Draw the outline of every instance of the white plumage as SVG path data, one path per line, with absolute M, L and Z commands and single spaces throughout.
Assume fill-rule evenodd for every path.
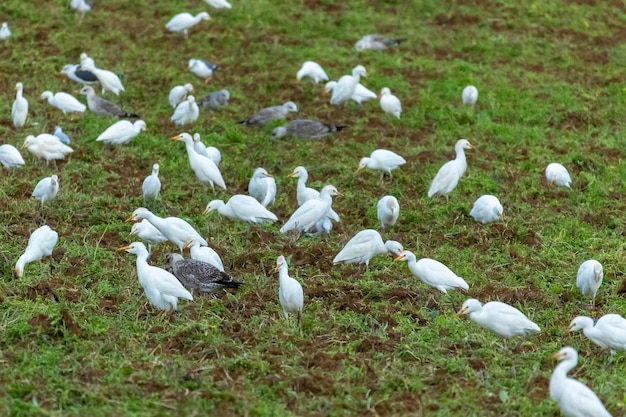
M 276 266 L 274 272 L 279 271 L 279 300 L 286 320 L 290 314 L 296 314 L 299 326 L 303 307 L 304 298 L 302 286 L 299 282 L 289 276 L 288 271 L 288 265 L 286 259 L 282 255 L 277 258 Z
M 473 107 L 477 101 L 478 97 L 478 91 L 476 87 L 470 85 L 470 86 L 465 87 L 462 92 L 462 101 L 464 105 L 469 105 Z
M 9 144 L 0 145 L 0 163 L 6 168 L 18 168 L 25 164 L 24 160 L 18 149 L 13 146 Z
M 446 163 L 440 168 L 432 182 L 428 191 L 428 198 L 437 195 L 446 196 L 454 190 L 467 167 L 466 157 L 464 150 L 472 148 L 471 144 L 465 139 L 461 139 L 456 142 L 455 146 L 456 158 L 453 160 Z
M 249 194 L 265 207 L 266 207 L 270 204 L 274 203 L 277 190 L 276 183 L 272 175 L 271 175 L 263 168 L 260 167 L 255 169 L 252 177 L 249 182 L 248 189 Z
M 259 224 L 267 221 L 272 222 L 279 220 L 275 214 L 269 211 L 254 198 L 246 195 L 238 194 L 231 197 L 226 204 L 221 200 L 214 200 L 208 203 L 204 212 L 205 214 L 211 211 L 215 210 L 222 215 L 233 219 L 240 220 L 250 223 Z
M 213 7 L 217 9 L 231 9 L 232 7 L 230 3 L 228 1 L 224 0 L 205 0 L 206 3 Z
M 626 319 L 618 314 L 606 314 L 598 319 L 594 326 L 593 318 L 582 316 L 578 316 L 572 320 L 567 330 L 569 332 L 582 330 L 584 335 L 593 342 L 603 348 L 609 348 L 613 357 L 615 350 L 626 350 Z
M 32 135 L 27 136 L 23 144 L 20 149 L 27 148 L 29 152 L 35 155 L 37 158 L 44 159 L 48 162 L 51 160 L 57 160 L 64 159 L 66 155 L 73 152 L 73 149 L 59 141 L 54 135 L 43 133 L 36 137 Z
M 33 198 L 34 197 L 43 204 L 55 198 L 59 190 L 59 180 L 57 175 L 53 175 L 45 178 L 39 181 L 32 193 Z
M 28 101 L 23 97 L 23 84 L 20 82 L 18 82 L 15 87 L 16 91 L 16 97 L 13 103 L 12 108 L 12 119 L 14 126 L 19 128 L 24 126 L 28 115 L 28 111 L 29 105 Z
M 330 100 L 330 104 L 335 105 L 339 105 L 351 99 L 359 82 L 361 76 L 366 77 L 367 73 L 365 69 L 362 65 L 358 65 L 352 69 L 352 75 L 345 75 L 340 78 L 332 90 L 332 95 Z
M 289 231 L 294 230 L 301 232 L 306 232 L 314 228 L 317 223 L 323 218 L 328 216 L 332 203 L 332 196 L 343 196 L 333 185 L 327 185 L 322 190 L 318 198 L 312 199 L 307 201 L 294 212 L 286 223 L 281 227 L 280 232 L 285 233 Z
M 191 83 L 187 83 L 187 84 L 175 86 L 171 90 L 168 97 L 169 104 L 175 109 L 179 103 L 181 103 L 187 96 L 189 92 L 193 91 L 193 87 Z
M 134 122 L 134 123 L 127 120 L 121 120 L 115 123 L 108 128 L 101 134 L 100 134 L 96 140 L 104 142 L 108 144 L 119 145 L 127 143 L 142 132 L 147 130 L 146 123 L 140 119 Z
M 393 261 L 406 261 L 411 272 L 414 276 L 418 277 L 421 281 L 430 286 L 437 289 L 441 292 L 447 294 L 447 290 L 456 288 L 469 289 L 468 285 L 464 279 L 458 276 L 445 265 L 438 261 L 428 258 L 423 258 L 417 261 L 415 255 L 409 251 L 405 250 Z
M 151 252 L 152 245 L 153 247 L 160 243 L 164 242 L 169 239 L 164 235 L 146 219 L 144 219 L 140 222 L 134 223 L 131 229 L 130 235 L 137 235 L 137 237 L 148 244 L 148 251 Z
M 166 29 L 172 32 L 183 32 L 186 39 L 188 36 L 188 30 L 193 26 L 199 23 L 204 20 L 210 20 L 210 17 L 208 13 L 204 12 L 199 13 L 195 16 L 189 13 L 184 13 L 176 14 L 166 25 Z
M 572 181 L 568 171 L 564 166 L 558 163 L 550 163 L 546 168 L 545 172 L 546 178 L 550 184 L 555 184 L 558 186 L 564 186 L 571 189 L 570 185 Z
M 399 119 L 402 112 L 402 108 L 400 100 L 396 96 L 392 94 L 389 88 L 386 87 L 381 90 L 380 97 L 380 105 L 383 111 L 396 117 Z
M 300 69 L 297 73 L 297 80 L 301 80 L 303 77 L 307 77 L 313 80 L 313 82 L 317 84 L 321 81 L 325 81 L 329 80 L 329 79 L 323 68 L 317 63 L 312 61 L 307 61 L 302 64 Z
M 24 252 L 19 258 L 15 266 L 15 273 L 17 277 L 21 277 L 23 275 L 25 264 L 39 260 L 46 256 L 50 256 L 58 240 L 58 233 L 46 225 L 45 225 L 33 231 L 29 239 L 27 247 Z
M 203 142 L 201 141 L 201 137 L 199 133 L 195 133 L 193 136 L 194 145 L 194 149 L 195 149 L 197 153 L 210 159 L 214 162 L 217 167 L 221 162 L 221 152 L 216 147 L 210 146 L 209 147 L 205 146 Z
M 593 259 L 585 261 L 581 264 L 578 270 L 576 284 L 584 296 L 588 296 L 592 298 L 592 305 L 595 306 L 595 300 L 596 294 L 603 280 L 603 267 L 601 263 Z
M 394 226 L 398 219 L 400 211 L 399 203 L 395 196 L 388 195 L 383 197 L 378 201 L 377 206 L 377 217 L 381 225 L 382 230 L 384 231 Z
M 362 102 L 378 98 L 377 95 L 372 91 L 363 86 L 362 84 L 358 83 L 356 87 L 354 92 L 350 98 L 353 101 L 362 106 Z M 326 83 L 325 88 L 326 93 L 330 93 L 333 90 L 337 83 L 336 81 L 330 81 Z
M 406 163 L 405 159 L 399 155 L 391 151 L 383 149 L 377 149 L 371 153 L 370 157 L 363 157 L 360 161 L 357 172 L 364 168 L 368 168 L 381 171 L 381 173 L 379 181 L 382 181 L 385 172 L 389 174 L 390 178 L 393 179 L 391 171 Z
M 110 91 L 119 96 L 120 92 L 125 90 L 121 81 L 118 76 L 114 73 L 110 71 L 96 68 L 91 58 L 87 58 L 84 62 L 81 54 L 81 66 L 78 70 L 85 70 L 90 72 L 94 74 L 98 79 L 101 85 L 103 94 L 106 91 Z
M 149 252 L 141 242 L 135 242 L 130 245 L 118 249 L 137 255 L 136 264 L 138 279 L 150 303 L 157 308 L 168 312 L 177 310 L 178 298 L 181 298 L 190 301 L 194 300 L 190 292 L 185 289 L 178 279 L 170 273 L 160 268 L 148 264 Z
M 333 263 L 349 263 L 365 264 L 367 270 L 370 261 L 374 256 L 391 252 L 396 253 L 398 242 L 394 241 L 383 242 L 383 239 L 377 231 L 372 229 L 365 229 L 356 234 L 333 259 Z
M 158 197 L 161 187 L 161 183 L 159 177 L 159 164 L 153 164 L 152 171 L 151 175 L 147 176 L 144 180 L 142 184 L 142 192 L 143 196 L 144 204 L 149 201 L 155 201 Z
M 465 314 L 469 314 L 470 319 L 482 327 L 491 331 L 501 338 L 511 338 L 516 336 L 520 336 L 524 337 L 530 334 L 540 331 L 540 327 L 532 321 L 518 309 L 505 303 L 495 301 L 489 302 L 484 305 L 475 299 L 468 299 L 463 303 L 462 308 L 458 311 L 457 316 Z
M 470 211 L 470 215 L 478 222 L 482 223 L 483 225 L 489 223 L 494 222 L 502 218 L 503 214 L 503 208 L 498 199 L 498 198 L 492 195 L 482 195 L 474 202 L 472 210 Z
M 64 114 L 75 112 L 84 112 L 87 107 L 71 95 L 64 92 L 58 92 L 55 94 L 49 91 L 44 91 L 41 96 L 41 99 L 47 99 L 48 103 L 53 106 L 63 111 Z
M 214 191 L 214 184 L 216 184 L 220 187 L 225 190 L 226 186 L 218 166 L 210 159 L 197 153 L 194 147 L 193 138 L 187 133 L 183 133 L 171 138 L 173 140 L 184 141 L 190 166 L 199 181 L 204 184 L 209 184 Z
M 4 40 L 8 39 L 11 35 L 12 34 L 8 26 L 8 24 L 7 22 L 3 22 L 0 28 L 0 40 Z
M 297 187 L 297 198 L 298 206 L 302 206 L 306 201 L 319 198 L 320 192 L 312 188 L 305 186 L 308 179 L 308 173 L 306 169 L 301 166 L 297 166 L 294 170 L 288 177 L 298 178 Z M 331 207 L 327 213 L 327 217 L 337 222 L 341 220 L 340 219 L 337 213 Z M 326 226 L 329 224 L 325 222 Z M 332 223 L 331 228 L 332 230 Z
M 209 81 L 213 74 L 218 68 L 218 66 L 212 63 L 205 60 L 191 58 L 188 62 L 188 67 L 191 72 L 198 77 L 204 79 L 205 85 Z
M 185 245 L 183 249 L 189 248 L 190 252 L 190 258 L 193 259 L 209 263 L 216 267 L 221 271 L 224 272 L 224 268 L 223 263 L 219 255 L 216 251 L 211 248 L 207 246 L 206 247 L 200 246 L 199 242 L 195 240 L 190 239 Z
M 195 96 L 189 95 L 186 100 L 178 104 L 171 118 L 172 122 L 173 122 L 177 125 L 181 126 L 186 124 L 195 122 L 199 116 L 199 108 L 195 101 Z
M 575 349 L 569 346 L 563 348 L 552 357 L 557 360 L 561 361 L 555 368 L 550 379 L 549 390 L 551 398 L 558 403 L 563 414 L 568 417 L 612 417 L 595 393 L 584 384 L 574 379 L 567 377 L 567 373 L 577 365 L 578 359 L 578 355 Z

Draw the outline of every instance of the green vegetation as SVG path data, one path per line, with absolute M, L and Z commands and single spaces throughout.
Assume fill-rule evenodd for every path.
M 8 21 L 14 37 L 0 46 L 1 142 L 20 146 L 27 134 L 51 133 L 58 123 L 72 139 L 73 155 L 65 161 L 47 166 L 25 152 L 26 166 L 0 175 L 1 280 L 0 287 L 0 415 L 107 416 L 215 415 L 286 416 L 426 415 L 431 416 L 554 416 L 559 408 L 549 399 L 548 381 L 555 363 L 549 356 L 568 344 L 581 351 L 580 364 L 571 374 L 591 386 L 615 417 L 626 413 L 626 368 L 623 351 L 608 365 L 608 354 L 578 334 L 562 334 L 574 315 L 624 314 L 624 214 L 626 210 L 623 117 L 626 100 L 626 8 L 623 2 L 584 0 L 555 1 L 478 0 L 438 1 L 233 0 L 233 10 L 215 11 L 200 1 L 98 1 L 81 25 L 65 0 L 34 2 L 3 0 L 0 5 L 0 19 Z M 239 292 L 200 297 L 169 316 L 149 306 L 136 277 L 134 256 L 115 250 L 130 242 L 128 216 L 142 204 L 141 183 L 157 161 L 163 186 L 158 214 L 179 216 L 191 221 L 221 255 L 227 271 L 247 284 Z M 524 312 L 543 329 L 512 354 L 509 346 L 465 318 L 456 318 L 449 299 L 415 279 L 404 264 L 377 256 L 360 278 L 355 266 L 332 266 L 332 258 L 358 230 L 377 227 L 375 204 L 385 193 L 397 196 L 401 206 L 400 222 L 383 237 L 398 240 L 419 256 L 440 260 L 469 282 L 469 293 L 451 292 L 458 306 L 467 297 L 508 302 Z M 267 225 L 247 238 L 244 225 L 202 211 L 209 200 L 244 193 L 254 168 L 261 165 L 276 177 L 280 194 L 271 208 L 283 223 L 295 208 L 295 181 L 285 178 L 297 165 L 308 167 L 313 188 L 332 182 L 345 196 L 332 205 L 342 218 L 329 236 L 294 240 L 278 233 L 279 225 Z M 75 92 L 80 86 L 56 75 L 65 64 L 75 62 L 86 51 L 100 67 L 120 73 L 127 92 L 104 96 L 143 116 L 149 128 L 128 145 L 109 149 L 94 140 L 112 121 L 91 114 L 67 116 L 38 99 L 43 90 Z M 376 101 L 339 109 L 329 106 L 320 86 L 294 77 L 302 61 L 317 60 L 334 80 L 361 63 L 370 73 L 362 83 L 375 92 L 386 86 L 403 101 L 402 120 L 384 115 Z M 320 141 L 270 140 L 272 125 L 260 130 L 235 124 L 261 107 L 296 101 L 300 116 L 350 126 L 344 132 Z M 194 179 L 182 144 L 167 139 L 183 131 L 201 132 L 204 142 L 222 150 L 221 170 L 229 190 L 213 194 Z M 169 88 L 192 81 L 196 98 L 223 87 L 231 92 L 230 106 L 220 112 L 203 113 L 193 127 L 176 128 L 170 121 Z M 302 282 L 306 300 L 301 331 L 283 320 L 278 299 L 278 277 L 270 272 L 281 253 L 290 260 L 290 274 Z M 448 200 L 426 198 L 428 185 L 460 137 L 469 139 L 468 171 Z M 32 230 L 46 223 L 60 234 L 52 259 L 27 265 L 23 279 L 12 278 L 13 267 Z M 368 170 L 355 174 L 359 159 L 377 148 L 391 149 L 406 158 L 407 164 L 394 172 L 394 183 L 377 184 L 378 174 Z M 590 257 L 604 263 L 605 277 L 593 312 L 574 284 L 577 267 Z M 472 202 L 484 193 L 496 194 L 504 206 L 504 221 L 483 228 L 468 217 Z M 164 25 L 175 13 L 209 11 L 213 19 L 192 28 L 188 39 L 166 32 Z M 400 47 L 386 52 L 354 51 L 354 43 L 367 32 L 409 38 Z M 14 83 L 21 81 L 31 106 L 26 128 L 15 130 L 9 119 Z M 61 187 L 58 197 L 42 209 L 30 194 L 39 178 L 58 173 Z M 542 174 L 548 162 L 562 162 L 573 176 L 573 190 L 549 188 Z M 221 67 L 207 86 L 187 71 L 187 60 L 192 57 L 211 60 Z M 461 106 L 461 90 L 470 83 L 481 93 L 474 109 Z M 164 243 L 153 249 L 152 262 L 160 265 L 173 246 Z

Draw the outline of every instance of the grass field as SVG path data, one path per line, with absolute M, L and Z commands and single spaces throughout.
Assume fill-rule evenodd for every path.
M 623 351 L 609 365 L 609 355 L 579 334 L 563 334 L 573 316 L 625 313 L 624 244 L 626 207 L 624 113 L 626 102 L 626 3 L 616 0 L 533 1 L 495 0 L 422 1 L 234 0 L 232 10 L 216 11 L 200 0 L 98 1 L 80 26 L 67 1 L 32 2 L 5 0 L 0 3 L 0 20 L 7 20 L 14 35 L 0 46 L 0 142 L 20 146 L 28 134 L 50 133 L 60 124 L 72 139 L 73 155 L 49 167 L 24 151 L 26 166 L 0 175 L 1 280 L 0 285 L 0 414 L 18 416 L 176 416 L 181 415 L 248 416 L 559 416 L 558 405 L 549 398 L 548 382 L 555 363 L 549 356 L 568 344 L 580 351 L 580 362 L 571 375 L 591 386 L 614 416 L 626 415 L 626 367 Z M 148 304 L 136 276 L 134 256 L 116 250 L 132 241 L 125 220 L 142 203 L 141 184 L 157 161 L 161 167 L 162 194 L 156 214 L 179 216 L 191 222 L 221 255 L 228 273 L 247 284 L 237 292 L 197 297 L 166 316 Z M 457 305 L 467 298 L 504 301 L 522 310 L 543 329 L 516 350 L 466 318 L 456 318 L 450 300 L 412 276 L 404 263 L 377 256 L 359 278 L 355 265 L 332 265 L 332 258 L 354 234 L 365 228 L 377 228 L 376 201 L 385 194 L 394 194 L 402 205 L 399 223 L 382 237 L 399 241 L 418 256 L 441 260 L 471 285 L 467 294 L 451 291 Z M 114 121 L 90 114 L 67 116 L 38 99 L 43 90 L 76 92 L 81 86 L 56 75 L 65 64 L 75 62 L 86 51 L 100 67 L 120 74 L 127 92 L 104 96 L 143 116 L 149 129 L 128 145 L 108 150 L 94 139 Z M 293 240 L 277 231 L 296 208 L 295 180 L 285 178 L 298 164 L 308 168 L 313 188 L 333 183 L 345 196 L 332 204 L 341 217 L 329 236 Z M 377 101 L 335 109 L 318 85 L 294 77 L 303 61 L 317 60 L 334 80 L 362 63 L 370 76 L 361 82 L 376 93 L 386 86 L 403 101 L 401 121 L 383 114 Z M 246 225 L 202 211 L 210 200 L 244 192 L 255 167 L 262 166 L 276 177 L 279 195 L 271 209 L 281 220 L 246 237 Z M 270 140 L 272 125 L 259 130 L 234 123 L 264 107 L 292 100 L 300 107 L 297 116 L 349 126 L 344 132 L 320 141 Z M 221 171 L 229 189 L 213 193 L 196 181 L 182 144 L 168 139 L 184 131 L 201 133 L 204 141 L 222 150 Z M 227 109 L 202 113 L 195 125 L 178 128 L 170 121 L 169 88 L 192 81 L 196 98 L 225 87 L 232 93 Z M 440 166 L 454 156 L 453 145 L 460 138 L 467 138 L 475 148 L 468 152 L 468 171 L 448 200 L 426 198 L 427 188 Z M 290 274 L 301 282 L 306 296 L 302 328 L 284 320 L 278 300 L 278 276 L 270 272 L 281 253 L 290 260 Z M 28 264 L 23 278 L 13 278 L 13 268 L 32 231 L 46 223 L 60 234 L 52 259 Z M 404 155 L 408 163 L 394 172 L 394 181 L 378 184 L 378 173 L 366 170 L 355 173 L 359 160 L 379 147 Z M 593 310 L 574 285 L 578 265 L 593 257 L 604 264 L 604 280 Z M 472 203 L 482 194 L 496 194 L 504 206 L 504 220 L 483 228 L 468 215 Z M 191 29 L 188 41 L 165 30 L 164 25 L 175 13 L 207 11 L 213 18 Z M 354 42 L 370 32 L 408 39 L 399 47 L 385 52 L 355 51 Z M 14 86 L 20 80 L 31 108 L 26 127 L 17 131 L 9 120 Z M 62 188 L 57 198 L 42 208 L 30 195 L 38 180 L 56 172 Z M 550 188 L 542 174 L 549 162 L 562 162 L 573 176 L 573 190 Z M 188 58 L 208 59 L 221 67 L 206 86 L 186 69 Z M 461 90 L 472 83 L 481 93 L 474 109 L 461 106 Z M 166 243 L 154 248 L 151 262 L 159 266 L 175 247 Z

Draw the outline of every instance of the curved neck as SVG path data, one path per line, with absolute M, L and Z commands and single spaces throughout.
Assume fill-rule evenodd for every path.
M 289 278 L 290 278 L 288 274 L 288 265 L 285 263 L 284 263 L 280 266 L 279 273 L 279 282 L 282 283 Z

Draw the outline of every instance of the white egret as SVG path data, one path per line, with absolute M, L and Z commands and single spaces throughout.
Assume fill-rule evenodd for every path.
M 25 264 L 36 261 L 46 256 L 50 256 L 58 240 L 58 233 L 50 228 L 48 225 L 44 225 L 33 231 L 28 241 L 28 244 L 23 254 L 19 257 L 14 269 L 16 277 L 20 277 L 23 275 Z
M 314 81 L 313 82 L 317 84 L 321 81 L 328 81 L 329 79 L 326 73 L 322 67 L 318 63 L 311 61 L 307 61 L 302 64 L 300 69 L 297 73 L 297 80 L 301 80 L 302 78 L 307 77 Z
M 606 314 L 598 319 L 594 326 L 592 317 L 581 316 L 575 317 L 571 322 L 567 329 L 568 332 L 582 330 L 584 335 L 593 342 L 601 347 L 610 349 L 611 359 L 613 358 L 616 350 L 626 350 L 626 319 L 618 314 Z
M 144 180 L 142 184 L 142 192 L 143 196 L 144 204 L 149 201 L 156 201 L 159 195 L 161 187 L 161 183 L 159 177 L 159 164 L 153 164 L 152 171 L 151 175 L 147 176 Z
M 189 13 L 180 13 L 171 18 L 166 25 L 166 29 L 167 29 L 171 32 L 177 33 L 182 31 L 186 39 L 188 36 L 188 31 L 190 28 L 204 20 L 210 20 L 210 16 L 208 13 L 204 12 L 199 13 L 195 16 Z
M 360 160 L 357 172 L 364 168 L 368 168 L 382 171 L 378 182 L 382 182 L 385 171 L 390 177 L 393 181 L 393 176 L 391 171 L 406 163 L 405 159 L 399 155 L 391 151 L 383 149 L 377 149 L 371 153 L 370 157 L 364 157 Z
M 461 139 L 456 142 L 455 146 L 456 158 L 446 163 L 440 168 L 432 182 L 428 191 L 428 197 L 431 197 L 435 195 L 448 196 L 448 194 L 454 190 L 467 167 L 466 157 L 464 150 L 473 148 L 467 139 Z
M 185 244 L 189 239 L 197 240 L 201 246 L 208 246 L 207 241 L 201 237 L 194 227 L 184 220 L 177 217 L 171 217 L 163 218 L 156 215 L 144 207 L 135 210 L 125 222 L 135 221 L 139 219 L 146 219 L 165 236 L 170 242 L 179 247 L 181 253 Z
M 394 196 L 388 195 L 383 197 L 378 201 L 377 206 L 377 215 L 379 222 L 380 220 L 382 230 L 384 231 L 390 228 L 395 225 L 398 219 L 400 211 L 399 201 Z
M 213 200 L 209 202 L 203 214 L 206 214 L 215 210 L 220 214 L 229 218 L 246 222 L 250 224 L 260 224 L 264 222 L 273 222 L 278 220 L 275 214 L 268 210 L 253 197 L 240 194 L 232 196 L 226 204 L 221 200 Z
M 380 95 L 380 105 L 383 111 L 396 117 L 399 119 L 402 112 L 402 108 L 400 100 L 396 96 L 392 94 L 389 88 L 386 87 L 381 90 Z
M 119 96 L 120 92 L 125 91 L 124 87 L 118 75 L 110 71 L 96 68 L 92 60 L 89 58 L 83 62 L 82 55 L 81 56 L 81 66 L 79 70 L 89 71 L 90 72 L 97 77 L 100 84 L 102 88 L 103 95 L 105 91 L 110 91 L 115 94 Z
M 248 189 L 249 194 L 265 207 L 274 203 L 277 190 L 276 183 L 273 176 L 268 173 L 264 168 L 259 167 L 255 169 L 252 177 L 249 182 Z
M 27 148 L 29 152 L 35 155 L 37 158 L 44 159 L 48 162 L 51 160 L 64 159 L 66 155 L 73 152 L 73 149 L 59 141 L 54 135 L 43 133 L 36 137 L 32 135 L 27 136 L 23 144 L 20 149 Z
M 586 261 L 581 264 L 578 270 L 576 284 L 584 296 L 590 296 L 592 299 L 591 303 L 594 307 L 596 294 L 603 280 L 603 267 L 601 263 L 592 259 Z
M 189 95 L 186 100 L 178 104 L 171 118 L 171 121 L 180 126 L 194 122 L 198 119 L 199 115 L 199 108 L 195 101 L 195 96 Z
M 170 139 L 184 142 L 188 156 L 189 163 L 197 178 L 201 183 L 210 185 L 214 192 L 214 184 L 216 184 L 220 187 L 225 190 L 226 186 L 219 169 L 215 163 L 210 159 L 197 153 L 194 147 L 193 138 L 187 133 L 181 133 L 181 134 L 173 137 Z
M 288 275 L 288 265 L 285 257 L 281 255 L 277 259 L 276 265 L 274 272 L 279 272 L 279 300 L 286 320 L 290 314 L 296 314 L 297 316 L 298 326 L 300 326 L 304 300 L 303 290 L 301 284 L 293 278 Z
M 3 22 L 1 26 L 0 27 L 0 40 L 5 41 L 3 40 L 7 40 L 10 37 L 12 33 L 11 30 L 10 30 L 7 22 Z
M 212 146 L 206 147 L 202 141 L 199 133 L 194 133 L 193 137 L 194 147 L 197 153 L 210 159 L 214 162 L 216 166 L 219 166 L 221 159 L 221 152 L 215 147 Z
M 470 211 L 470 215 L 478 222 L 482 223 L 483 225 L 489 223 L 494 222 L 502 218 L 503 214 L 503 208 L 498 199 L 492 195 L 482 195 L 474 202 L 472 210 Z
M 15 100 L 12 105 L 12 112 L 11 114 L 13 123 L 15 127 L 19 128 L 24 126 L 28 115 L 28 111 L 29 105 L 28 101 L 23 97 L 23 84 L 20 82 L 18 82 L 15 87 L 16 91 L 16 96 Z
M 207 246 L 200 246 L 199 242 L 193 239 L 189 239 L 184 245 L 183 249 L 189 249 L 190 255 L 191 258 L 205 262 L 210 263 L 221 271 L 224 271 L 223 263 L 218 253 L 213 249 Z
M 65 114 L 73 112 L 84 112 L 87 107 L 71 95 L 64 92 L 58 92 L 55 94 L 49 91 L 44 91 L 41 96 L 42 100 L 46 99 L 50 105 L 59 109 Z
M 179 103 L 186 99 L 188 93 L 193 91 L 193 85 L 187 82 L 186 84 L 173 87 L 170 91 L 168 98 L 169 103 L 171 107 L 175 109 Z
M 24 160 L 18 149 L 12 145 L 8 144 L 2 144 L 0 147 L 0 163 L 6 168 L 18 168 L 25 164 Z
M 568 171 L 564 166 L 558 163 L 551 163 L 546 167 L 545 174 L 547 179 L 551 185 L 555 184 L 558 186 L 564 186 L 571 189 L 571 185 L 570 185 L 572 181 Z
M 394 241 L 383 242 L 381 235 L 375 230 L 371 229 L 365 229 L 356 234 L 333 259 L 333 263 L 344 263 L 348 264 L 355 263 L 359 264 L 359 271 L 360 273 L 361 264 L 365 264 L 366 271 L 368 269 L 369 261 L 376 255 L 391 253 L 395 253 L 398 243 Z
M 32 193 L 32 196 L 43 204 L 55 198 L 59 190 L 59 179 L 57 175 L 53 175 L 45 178 L 39 181 Z
M 335 105 L 340 105 L 350 100 L 355 92 L 356 88 L 359 83 L 361 76 L 366 77 L 367 75 L 366 69 L 362 65 L 358 65 L 352 69 L 352 75 L 345 75 L 340 78 L 332 90 L 332 95 L 330 100 L 330 104 Z
M 232 7 L 230 3 L 226 0 L 205 0 L 206 3 L 213 7 L 217 9 L 231 9 Z
M 322 218 L 327 217 L 332 204 L 332 196 L 343 196 L 333 185 L 327 185 L 322 190 L 318 198 L 312 199 L 307 201 L 294 212 L 286 223 L 281 227 L 280 232 L 283 233 L 293 230 L 300 232 L 306 232 L 313 228 Z
M 476 87 L 470 85 L 470 86 L 465 87 L 462 92 L 462 101 L 464 105 L 468 105 L 474 107 L 475 103 L 477 102 L 478 96 L 478 91 Z
M 101 134 L 97 137 L 96 141 L 102 141 L 109 145 L 120 145 L 128 143 L 142 132 L 147 130 L 146 123 L 140 119 L 134 122 L 134 123 L 127 120 L 121 120 L 115 123 L 108 128 Z
M 350 98 L 353 101 L 360 105 L 365 101 L 376 99 L 377 95 L 372 91 L 363 86 L 362 84 L 358 83 L 356 87 L 354 92 Z M 335 87 L 338 83 L 335 81 L 328 81 L 325 86 L 325 91 L 328 95 Z
M 168 238 L 164 235 L 146 219 L 144 219 L 140 222 L 134 223 L 131 229 L 130 235 L 136 235 L 140 239 L 148 244 L 148 252 L 151 253 L 151 247 L 163 242 L 168 241 Z
M 297 198 L 298 206 L 302 206 L 306 201 L 319 198 L 320 192 L 310 187 L 306 187 L 306 183 L 308 179 L 308 173 L 306 169 L 301 166 L 297 166 L 294 170 L 288 177 L 293 178 L 298 178 L 297 187 Z M 337 222 L 341 220 L 340 219 L 337 213 L 331 207 L 327 215 L 329 218 Z

